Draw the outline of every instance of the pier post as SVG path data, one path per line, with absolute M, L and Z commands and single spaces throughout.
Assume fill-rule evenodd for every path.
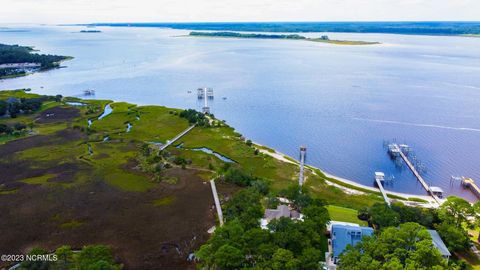
M 306 155 L 306 148 L 305 146 L 301 146 L 300 149 L 300 163 L 299 180 L 299 186 L 302 187 L 304 182 L 304 166 Z

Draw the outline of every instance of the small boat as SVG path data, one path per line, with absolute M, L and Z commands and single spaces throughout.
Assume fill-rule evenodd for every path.
M 86 89 L 88 90 L 84 90 L 84 95 L 87 96 L 95 95 L 95 90 L 91 89 Z
M 227 98 L 228 97 L 223 97 L 223 100 L 226 100 Z
M 187 93 L 192 93 L 192 91 L 188 90 Z

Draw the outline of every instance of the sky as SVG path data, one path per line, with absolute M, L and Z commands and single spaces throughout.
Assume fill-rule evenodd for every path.
M 125 22 L 235 22 L 286 21 L 453 21 L 480 21 L 480 0 L 474 0 L 0 0 L 0 23 L 43 23 L 47 24 L 68 23 Z

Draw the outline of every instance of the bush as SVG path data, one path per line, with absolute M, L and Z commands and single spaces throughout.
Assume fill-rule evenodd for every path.
M 28 128 L 27 127 L 25 124 L 19 122 L 20 123 L 15 123 L 14 126 L 15 130 L 19 130 L 18 131 Z

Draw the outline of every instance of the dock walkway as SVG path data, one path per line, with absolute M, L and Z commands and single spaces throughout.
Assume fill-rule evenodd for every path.
M 440 200 L 432 191 L 429 186 L 413 165 L 409 160 L 408 158 L 403 152 L 398 145 L 399 144 L 393 144 L 393 145 L 398 151 L 401 157 L 418 180 L 427 192 L 439 205 L 441 204 Z
M 381 182 L 378 178 L 375 178 L 375 180 L 380 190 L 385 201 L 390 208 L 391 203 L 390 200 L 387 195 L 385 190 L 384 190 L 383 186 Z
M 160 147 L 160 151 L 162 151 L 179 139 L 182 137 L 194 128 L 196 125 L 194 124 L 182 132 L 172 139 L 170 140 L 165 144 Z
M 219 221 L 220 226 L 222 226 L 224 222 L 223 217 L 223 215 L 219 199 L 215 183 L 216 182 L 212 179 L 210 182 L 213 196 L 214 198 L 215 206 L 217 213 Z

